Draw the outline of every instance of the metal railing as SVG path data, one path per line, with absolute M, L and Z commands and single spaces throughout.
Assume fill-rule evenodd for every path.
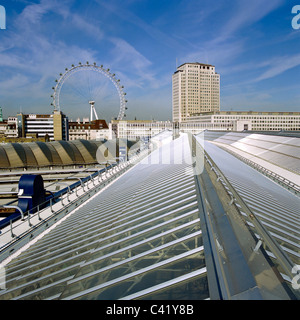
M 216 181 L 220 182 L 223 187 L 230 198 L 231 199 L 230 204 L 238 204 L 237 209 L 242 216 L 243 211 L 246 214 L 249 220 L 253 224 L 256 231 L 260 238 L 259 241 L 260 245 L 263 242 L 275 256 L 279 265 L 281 266 L 284 271 L 291 279 L 293 278 L 292 269 L 294 264 L 274 238 L 270 234 L 260 221 L 244 201 L 221 171 L 211 157 L 201 147 L 204 153 L 205 161 L 210 165 L 210 170 L 214 172 L 216 176 Z
M 272 179 L 274 181 L 278 183 L 287 189 L 291 191 L 292 189 L 296 195 L 300 195 L 300 186 L 293 182 L 274 172 L 268 169 L 261 165 L 257 164 L 257 163 L 242 156 L 233 151 L 226 148 L 222 146 L 218 145 L 218 147 L 219 147 L 232 155 L 247 164 L 261 173 Z
M 20 212 L 20 216 L 14 219 L 11 219 L 5 227 L 1 230 L 0 237 L 0 243 L 5 244 L 0 249 L 0 254 L 14 243 L 32 232 L 60 213 L 64 210 L 67 212 L 69 207 L 75 204 L 75 206 L 82 203 L 82 198 L 85 197 L 90 198 L 91 194 L 96 193 L 109 183 L 132 167 L 143 158 L 148 155 L 148 150 L 144 150 L 138 154 L 133 155 L 128 161 L 113 162 L 113 164 L 105 163 L 109 165 L 93 173 L 84 178 L 74 177 L 70 177 L 64 178 L 52 184 L 66 185 L 66 187 L 44 202 L 24 213 L 18 206 L 2 206 L 5 207 L 14 208 Z M 50 207 L 51 214 L 44 218 L 42 213 L 49 209 Z M 66 181 L 72 179 L 78 179 L 78 182 L 69 185 Z M 22 230 L 22 232 L 17 235 L 16 229 Z M 76 197 L 71 200 L 71 195 L 75 193 Z M 6 240 L 9 233 L 9 241 L 3 241 L 4 237 Z M 57 203 L 61 205 L 54 208 Z M 92 183 L 91 187 L 87 186 Z M 81 194 L 78 193 L 82 190 Z M 34 219 L 35 223 L 32 222 Z
M 203 189 L 203 182 L 209 180 L 212 182 L 213 188 L 217 193 L 218 198 L 226 212 L 223 217 L 218 211 L 212 211 L 213 204 L 201 205 L 204 213 L 202 217 L 203 221 L 203 234 L 207 234 L 204 240 L 211 249 L 211 254 L 208 248 L 207 263 L 210 263 L 211 274 L 215 273 L 216 277 L 210 276 L 212 291 L 219 298 L 228 295 L 228 288 L 226 284 L 231 283 L 232 279 L 228 270 L 233 270 L 233 268 L 225 270 L 227 262 L 226 255 L 223 251 L 223 242 L 219 243 L 218 239 L 230 238 L 230 233 L 225 227 L 225 222 L 228 217 L 232 231 L 244 253 L 243 256 L 247 258 L 246 263 L 254 276 L 262 266 L 266 271 L 274 270 L 273 263 L 270 263 L 270 258 L 275 259 L 276 263 L 276 272 L 269 274 L 269 278 L 260 279 L 259 283 L 263 286 L 271 281 L 279 287 L 278 296 L 288 298 L 298 296 L 297 292 L 289 290 L 283 280 L 292 281 L 294 263 L 276 240 L 270 233 L 252 210 L 248 206 L 210 156 L 204 149 L 199 142 L 195 139 L 200 151 L 204 158 L 199 162 L 204 161 L 205 174 L 196 175 L 196 184 L 199 184 L 201 198 L 203 199 L 203 193 L 211 192 L 206 190 L 207 184 Z M 230 277 L 222 278 L 226 271 Z M 264 254 L 258 255 L 260 248 Z M 235 272 L 233 276 L 234 281 L 238 281 L 235 277 Z M 283 278 L 277 276 L 279 272 Z M 238 252 L 234 250 L 230 254 Z M 204 203 L 208 201 L 206 197 Z M 217 226 L 220 221 L 221 225 Z M 251 261 L 251 265 L 247 263 Z

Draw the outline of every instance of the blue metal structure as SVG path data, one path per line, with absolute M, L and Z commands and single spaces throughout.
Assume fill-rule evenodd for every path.
M 0 229 L 1 229 L 8 225 L 10 221 L 14 221 L 21 218 L 22 213 L 32 213 L 36 212 L 37 206 L 46 202 L 46 198 L 43 179 L 41 175 L 31 175 L 27 174 L 22 176 L 19 181 L 18 205 L 16 211 L 0 222 Z
M 41 175 L 23 175 L 20 179 L 19 183 L 18 206 L 23 212 L 27 212 L 33 213 L 36 211 L 36 207 L 41 204 L 45 202 L 45 192 L 43 179 Z
M 101 173 L 112 168 L 114 165 L 107 165 L 106 169 L 102 169 L 86 177 L 82 178 L 78 181 L 54 193 L 51 192 L 44 189 L 44 184 L 43 179 L 41 175 L 24 175 L 20 177 L 19 184 L 18 205 L 14 206 L 9 203 L 7 204 L 7 208 L 16 208 L 15 212 L 11 213 L 4 219 L 0 221 L 0 230 L 10 224 L 10 222 L 14 222 L 22 217 L 21 211 L 25 214 L 29 213 L 35 213 L 38 205 L 40 210 L 41 209 L 49 206 L 51 198 L 53 204 L 58 201 L 59 201 L 62 196 L 71 190 L 75 189 L 81 184 L 85 183 L 91 179 L 95 178 Z M 50 196 L 46 194 L 50 192 Z

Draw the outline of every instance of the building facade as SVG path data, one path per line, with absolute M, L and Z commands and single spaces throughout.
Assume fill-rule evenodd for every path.
M 3 119 L 4 118 L 0 118 L 0 142 L 5 142 L 10 139 L 14 139 L 18 138 L 17 122 L 17 118 L 13 117 L 9 117 L 7 120 L 3 120 Z
M 219 111 L 220 109 L 220 75 L 216 73 L 215 66 L 196 62 L 197 63 L 185 63 L 178 67 L 176 72 L 172 75 L 172 96 L 173 122 L 180 122 L 185 121 L 194 114 L 206 112 Z
M 173 123 L 170 121 L 162 121 L 140 120 L 127 120 L 129 121 L 121 120 L 112 120 L 109 126 L 111 132 L 111 136 L 117 138 L 123 138 L 129 140 L 136 140 L 140 138 L 151 137 L 165 130 L 173 130 Z
M 238 131 L 248 130 L 253 131 L 300 131 L 300 112 L 265 112 L 243 111 L 217 111 L 219 112 L 214 112 L 199 114 L 188 117 L 185 123 L 197 124 L 198 123 L 210 123 L 217 126 L 223 126 L 229 130 Z
M 115 137 L 130 140 L 135 140 L 147 138 L 150 138 L 165 130 L 174 130 L 176 126 L 179 131 L 193 134 L 197 134 L 205 130 L 218 131 L 233 131 L 237 132 L 246 131 L 269 131 L 273 132 L 286 131 L 300 131 L 300 112 L 251 112 L 217 111 L 219 112 L 213 112 L 195 115 L 182 122 L 160 121 L 136 120 L 121 121 L 113 120 L 109 125 L 109 135 L 110 139 Z
M 69 124 L 69 139 L 72 140 L 82 139 L 85 140 L 108 140 L 110 136 L 109 135 L 109 129 L 105 120 L 95 120 L 89 121 L 89 119 L 84 119 L 81 122 L 79 118 L 76 122 L 70 121 Z
M 112 120 L 109 125 L 110 137 L 113 138 L 121 138 L 129 140 L 149 139 L 162 132 L 167 130 L 171 131 L 175 131 L 177 129 L 182 132 L 197 134 L 205 130 L 212 130 L 223 131 L 232 130 L 232 125 L 229 129 L 227 124 L 219 124 L 208 122 L 186 122 L 178 123 L 180 122 L 162 121 L 140 120 L 130 120 L 126 121 L 122 120 Z
M 34 135 L 38 138 L 43 138 L 47 135 L 51 141 L 65 140 L 65 141 L 69 140 L 68 131 L 69 133 L 68 123 L 68 119 L 65 114 L 59 111 L 54 111 L 53 114 L 30 114 L 26 115 L 22 113 L 18 114 L 17 117 L 18 134 L 20 138 L 32 137 Z

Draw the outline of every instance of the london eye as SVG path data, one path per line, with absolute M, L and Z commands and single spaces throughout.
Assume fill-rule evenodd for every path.
M 83 63 L 79 62 L 78 65 L 72 65 L 71 68 L 65 68 L 64 73 L 60 73 L 60 77 L 55 80 L 56 85 L 52 87 L 53 91 L 51 104 L 55 110 L 62 111 L 72 117 L 84 116 L 89 115 L 89 121 L 103 119 L 109 122 L 111 119 L 122 120 L 126 115 L 126 94 L 123 90 L 124 88 L 115 74 L 110 71 L 110 69 L 105 69 L 102 65 L 98 66 L 96 63 L 90 64 L 89 62 Z

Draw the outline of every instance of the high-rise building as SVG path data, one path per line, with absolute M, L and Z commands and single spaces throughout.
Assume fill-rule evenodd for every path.
M 173 122 L 179 122 L 186 121 L 187 119 L 195 114 L 216 111 L 220 111 L 220 75 L 215 70 L 215 66 L 196 62 L 197 63 L 185 63 L 178 67 L 176 72 L 172 75 L 172 88 Z

